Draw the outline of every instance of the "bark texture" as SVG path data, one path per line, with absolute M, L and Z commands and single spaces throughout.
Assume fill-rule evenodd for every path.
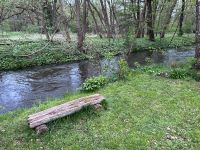
M 171 7 L 169 8 L 166 14 L 166 15 L 163 25 L 163 29 L 161 33 L 161 36 L 159 37 L 164 38 L 165 37 L 165 33 L 170 22 L 172 14 L 177 2 L 178 1 L 174 0 Z
M 185 0 L 182 0 L 182 5 L 181 12 L 179 20 L 179 31 L 178 35 L 181 36 L 183 35 L 183 29 L 182 29 L 184 18 L 185 2 Z
M 28 119 L 28 123 L 30 128 L 34 128 L 39 126 L 56 119 L 69 115 L 81 110 L 82 108 L 90 105 L 94 105 L 99 106 L 96 104 L 100 104 L 104 99 L 104 97 L 99 94 L 89 96 L 80 98 L 63 104 L 56 106 L 40 112 L 34 114 L 29 116 Z
M 147 0 L 147 19 L 146 17 L 147 21 L 146 19 L 147 25 L 147 33 L 149 37 L 150 42 L 151 41 L 155 41 L 154 32 L 153 22 L 152 11 L 152 0 Z
M 200 0 L 196 0 L 196 41 L 197 45 L 196 43 L 195 57 L 197 58 L 197 63 L 200 64 L 199 60 L 200 62 Z

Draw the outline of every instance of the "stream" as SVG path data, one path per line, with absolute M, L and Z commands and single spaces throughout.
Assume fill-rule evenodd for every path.
M 86 78 L 100 74 L 103 66 L 108 65 L 113 68 L 117 69 L 117 61 L 123 56 L 116 56 L 110 60 L 103 59 L 95 62 L 93 61 L 80 61 L 80 62 L 61 65 L 54 65 L 39 67 L 32 68 L 24 70 L 14 71 L 6 71 L 0 72 L 0 114 L 15 110 L 19 108 L 25 108 L 30 107 L 38 102 L 44 101 L 50 99 L 62 97 L 65 93 L 77 91 Z M 166 51 L 162 52 L 153 51 L 151 52 L 147 51 L 139 52 L 135 52 L 128 55 L 124 56 L 130 67 L 134 67 L 134 62 L 137 62 L 145 66 L 145 59 L 150 58 L 154 63 L 161 64 L 169 64 L 178 61 L 183 60 L 188 57 L 193 57 L 195 53 L 193 48 L 189 48 L 186 50 L 182 50 L 170 49 Z

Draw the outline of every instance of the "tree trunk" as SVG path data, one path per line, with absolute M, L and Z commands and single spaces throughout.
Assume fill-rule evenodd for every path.
M 91 14 L 95 24 L 96 30 L 96 31 L 99 35 L 100 38 L 102 38 L 102 36 L 100 32 L 100 31 L 97 20 L 95 16 L 94 12 L 91 7 L 90 2 L 90 0 L 87 0 L 89 10 Z
M 80 14 L 81 16 L 80 7 L 80 0 L 75 0 L 76 12 L 76 19 L 77 33 L 77 48 L 81 51 L 82 51 L 83 43 L 83 37 L 81 25 L 81 21 L 80 18 L 81 20 L 80 16 L 81 18 Z
M 160 24 L 161 22 L 161 18 L 163 17 L 161 17 L 163 13 L 163 11 L 166 5 L 167 0 L 165 0 L 161 3 L 163 4 L 160 4 L 159 9 L 160 10 L 158 16 L 157 14 L 158 19 L 157 23 L 156 28 L 159 29 L 159 34 L 161 34 Z
M 106 28 L 103 20 L 104 20 L 102 15 L 98 10 L 93 3 L 92 4 L 90 0 L 90 4 L 92 7 L 96 12 L 101 22 L 101 23 L 106 30 L 108 30 Z
M 83 3 L 83 12 L 82 25 L 82 30 L 83 38 L 83 42 L 85 40 L 85 36 L 87 27 L 87 15 L 88 13 L 87 8 L 87 4 L 86 0 L 84 0 Z
M 57 23 L 57 12 L 56 8 L 57 4 L 57 0 L 53 0 L 53 4 L 52 13 L 53 27 L 54 31 L 58 32 L 56 31 L 58 30 Z
M 137 0 L 137 13 L 136 17 L 137 15 L 136 24 L 136 29 L 135 34 L 136 32 L 136 38 L 140 38 L 141 36 L 141 32 L 140 28 L 141 24 L 140 26 L 141 21 L 140 16 L 140 0 Z
M 151 41 L 155 41 L 154 32 L 153 25 L 152 10 L 152 3 L 151 5 L 152 1 L 153 0 L 147 0 L 147 33 L 149 37 L 150 42 Z
M 115 20 L 116 22 L 116 26 L 118 29 L 118 33 L 119 31 L 119 23 L 116 13 L 116 7 L 113 3 L 112 9 L 113 15 L 113 20 Z M 113 22 L 114 22 L 115 21 L 113 21 Z
M 152 17 L 154 30 L 155 30 L 155 25 L 157 14 L 158 0 L 153 0 L 153 5 L 152 9 L 153 7 L 152 13 Z M 156 36 L 157 36 L 157 32 L 156 31 Z M 154 31 L 154 32 L 155 32 L 155 31 Z
M 78 32 L 77 33 L 77 47 L 80 51 L 85 53 L 84 49 L 83 48 L 83 43 L 85 38 L 86 28 L 87 25 L 86 24 L 87 15 L 86 0 L 83 1 L 83 13 L 82 24 L 81 21 L 81 13 L 80 4 L 80 0 L 75 0 L 76 12 L 76 23 Z
M 110 20 L 110 29 L 112 34 L 115 34 L 115 30 L 114 21 L 113 10 L 113 8 L 112 4 L 113 6 L 112 0 L 110 1 L 111 0 L 107 0 L 108 5 L 110 13 L 109 12 L 110 16 L 109 18 Z
M 169 24 L 171 19 L 172 13 L 176 5 L 177 1 L 178 0 L 174 0 L 172 5 L 170 9 L 169 9 L 167 14 L 166 15 L 165 20 L 163 24 L 163 30 L 162 30 L 160 38 L 164 38 L 166 30 Z
M 104 0 L 104 3 L 103 0 L 100 0 L 102 10 L 103 16 L 104 21 L 107 29 L 107 36 L 108 38 L 112 38 L 112 34 L 109 22 L 107 10 L 106 0 Z
M 145 23 L 146 9 L 146 0 L 144 0 L 144 7 L 141 13 L 141 15 L 140 19 L 141 19 L 140 23 L 140 27 L 141 37 L 143 38 L 145 33 L 145 29 L 144 31 L 145 27 L 144 29 Z
M 183 35 L 183 30 L 182 29 L 184 18 L 185 2 L 185 0 L 182 0 L 182 5 L 181 12 L 179 20 L 179 31 L 178 35 L 181 36 Z
M 66 40 L 66 41 L 70 43 L 71 41 L 70 32 L 69 34 L 69 29 L 68 24 L 69 26 L 69 21 L 66 15 L 65 16 L 64 7 L 63 0 L 59 0 L 61 7 L 62 18 L 63 18 L 64 29 Z
M 199 69 L 200 67 L 200 0 L 196 0 L 196 45 L 195 56 L 197 60 L 196 65 Z
M 47 27 L 47 16 L 46 18 L 47 10 L 47 1 L 44 1 L 42 5 L 42 21 L 43 31 L 45 34 L 48 41 L 50 41 L 50 37 Z

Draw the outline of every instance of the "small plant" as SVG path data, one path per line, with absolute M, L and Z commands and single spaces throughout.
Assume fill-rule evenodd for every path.
M 118 63 L 119 67 L 118 74 L 117 74 L 119 79 L 126 79 L 128 76 L 130 72 L 129 66 L 128 66 L 127 62 L 123 59 L 121 59 L 121 61 L 120 59 Z
M 87 80 L 83 83 L 82 88 L 83 91 L 92 91 L 96 90 L 100 88 L 106 84 L 108 83 L 108 79 L 104 76 L 99 76 L 97 77 L 93 77 L 86 79 Z
M 156 68 L 153 66 L 146 66 L 142 68 L 142 71 L 149 74 L 154 74 L 158 72 L 157 68 Z
M 189 73 L 189 74 L 191 77 L 192 78 L 197 81 L 200 81 L 200 71 L 195 69 L 191 69 Z
M 169 74 L 166 72 L 160 72 L 155 75 L 162 77 L 167 78 L 169 77 Z
M 153 64 L 153 60 L 151 58 L 147 57 L 145 59 L 146 64 L 149 65 Z
M 170 66 L 172 67 L 170 68 L 178 68 L 179 66 L 179 65 L 176 61 L 172 61 L 174 62 L 171 62 Z
M 134 66 L 137 68 L 141 67 L 140 63 L 138 62 L 134 62 Z
M 188 76 L 188 72 L 186 70 L 182 69 L 178 68 L 180 69 L 173 69 L 170 73 L 169 77 L 173 79 L 184 79 Z
M 133 50 L 137 48 L 137 44 L 135 36 L 132 35 L 134 35 L 130 30 L 126 35 L 124 43 L 124 46 L 128 47 L 130 50 Z

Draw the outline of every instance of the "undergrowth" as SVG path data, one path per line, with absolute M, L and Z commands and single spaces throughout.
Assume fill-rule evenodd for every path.
M 134 39 L 134 44 L 131 48 L 126 45 L 126 41 L 121 38 L 114 39 L 109 41 L 105 38 L 101 39 L 97 37 L 88 38 L 87 37 L 83 48 L 87 50 L 87 54 L 80 53 L 76 46 L 76 42 L 67 43 L 63 42 L 57 42 L 49 43 L 46 41 L 12 41 L 11 44 L 0 45 L 0 70 L 20 69 L 34 66 L 38 66 L 50 64 L 59 64 L 69 62 L 86 59 L 91 59 L 103 57 L 106 57 L 108 54 L 114 56 L 112 55 L 123 54 L 131 51 L 152 50 L 158 50 L 170 48 L 172 47 L 175 48 L 194 45 L 195 41 L 193 35 L 185 35 L 181 37 L 176 36 L 171 42 L 171 36 L 167 36 L 166 38 L 162 39 L 157 38 L 155 42 L 151 42 L 144 38 L 138 39 Z M 4 40 L 3 43 L 7 43 Z

